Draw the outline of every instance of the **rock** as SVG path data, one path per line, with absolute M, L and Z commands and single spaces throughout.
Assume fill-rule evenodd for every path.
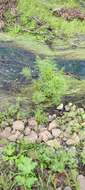
M 58 127 L 56 121 L 57 120 L 54 120 L 49 124 L 48 129 L 50 131 L 53 129 Z
M 24 136 L 23 134 L 20 134 L 20 137 L 19 135 L 17 140 L 22 140 Z
M 3 138 L 8 138 L 10 136 L 11 132 L 11 128 L 9 127 L 7 127 L 1 132 L 0 137 Z
M 15 142 L 20 136 L 22 134 L 18 131 L 16 131 L 15 134 L 10 135 L 8 138 L 8 140 Z
M 29 135 L 24 137 L 24 140 L 28 141 L 29 143 L 33 143 L 37 142 L 38 138 L 37 133 L 33 131 L 31 131 Z
M 32 130 L 28 127 L 26 127 L 24 131 L 25 136 L 29 135 L 31 131 Z
M 65 190 L 73 190 L 68 186 L 63 189 Z
M 75 112 L 77 108 L 76 105 L 74 105 L 71 107 L 71 111 L 74 112 Z
M 69 102 L 68 105 L 70 107 L 73 105 L 72 102 Z
M 55 190 L 62 190 L 62 187 L 59 187 Z
M 80 190 L 85 190 L 85 176 L 81 175 L 79 175 L 77 179 L 79 183 L 80 187 Z
M 80 140 L 79 139 L 78 135 L 76 133 L 70 138 L 72 139 L 68 139 L 66 143 L 68 145 L 74 145 L 78 144 Z
M 51 140 L 48 140 L 46 143 L 47 145 L 53 148 L 58 149 L 60 146 L 60 142 L 55 139 Z
M 54 115 L 49 115 L 48 119 L 50 123 L 51 122 L 55 119 L 56 119 L 56 114 L 52 114 Z
M 77 110 L 78 114 L 85 113 L 84 109 L 82 108 L 78 108 Z
M 60 136 L 61 132 L 61 130 L 59 129 L 52 129 L 52 134 L 55 138 Z
M 57 110 L 62 111 L 64 107 L 63 103 L 61 104 L 57 107 Z
M 73 103 L 68 103 L 65 107 L 65 111 L 69 112 L 71 110 L 72 104 Z
M 23 131 L 24 129 L 24 123 L 20 120 L 15 121 L 13 122 L 13 126 L 12 127 L 14 131 L 18 130 L 19 131 Z
M 29 119 L 28 120 L 28 125 L 29 125 L 31 129 L 37 130 L 37 123 L 34 117 L 33 117 Z
M 48 140 L 53 138 L 53 137 L 49 131 L 47 130 L 45 130 L 39 133 L 39 141 L 40 141 L 43 142 L 41 141 L 47 142 Z

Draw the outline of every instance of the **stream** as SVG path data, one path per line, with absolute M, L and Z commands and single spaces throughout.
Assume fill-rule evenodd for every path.
M 10 100 L 13 101 L 17 95 L 17 93 L 16 92 L 24 85 L 28 84 L 30 82 L 26 80 L 21 73 L 22 69 L 25 67 L 30 67 L 32 72 L 32 76 L 35 77 L 34 66 L 36 58 L 36 55 L 30 51 L 28 51 L 24 49 L 19 47 L 14 43 L 9 41 L 10 42 L 5 42 L 1 41 L 0 44 L 0 101 L 2 105 L 6 102 Z M 75 59 L 67 58 L 66 58 L 63 56 L 59 56 L 58 58 L 54 57 L 53 59 L 54 59 L 56 63 L 58 68 L 60 69 L 64 68 L 63 69 L 66 73 L 70 73 L 74 75 L 74 76 L 78 76 L 81 79 L 85 79 L 85 59 L 77 59 L 75 56 Z M 75 49 L 72 50 L 75 51 Z M 66 50 L 65 53 L 66 55 Z

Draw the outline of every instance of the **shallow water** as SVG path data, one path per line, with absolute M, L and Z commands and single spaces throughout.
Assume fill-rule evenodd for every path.
M 19 48 L 11 43 L 5 42 L 0 42 L 0 89 L 7 90 L 13 89 L 14 88 L 18 88 L 16 87 L 22 85 L 27 82 L 26 81 L 22 75 L 21 72 L 24 67 L 28 67 L 30 66 L 32 70 L 33 63 L 35 60 L 35 55 L 32 53 L 25 50 L 21 48 Z
M 25 79 L 21 73 L 22 69 L 25 67 L 30 67 L 32 72 L 32 76 L 35 77 L 34 65 L 36 57 L 33 52 L 28 51 L 23 48 L 19 48 L 15 43 L 11 42 L 0 42 L 0 103 L 2 100 L 2 104 L 5 103 L 5 99 L 7 101 L 12 100 L 15 98 L 15 94 L 17 97 L 17 93 L 16 92 L 24 85 L 30 82 Z M 59 58 L 53 58 L 55 61 L 59 69 L 63 68 L 65 72 L 70 73 L 74 74 L 72 75 L 77 75 L 79 78 L 84 79 L 85 79 L 85 60 L 82 59 L 80 60 L 75 57 L 75 59 L 71 59 L 60 56 Z M 75 49 L 74 50 L 75 52 Z M 66 54 L 66 51 L 65 52 Z

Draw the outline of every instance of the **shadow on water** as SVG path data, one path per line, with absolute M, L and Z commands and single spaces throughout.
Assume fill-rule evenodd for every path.
M 11 43 L 5 42 L 0 42 L 0 89 L 6 90 L 10 90 L 14 88 L 15 88 L 15 89 L 24 84 L 26 84 L 26 82 L 29 82 L 25 80 L 21 73 L 22 69 L 25 67 L 31 67 L 32 72 L 33 70 L 33 64 L 35 60 L 35 55 L 32 53 L 21 48 L 19 48 Z

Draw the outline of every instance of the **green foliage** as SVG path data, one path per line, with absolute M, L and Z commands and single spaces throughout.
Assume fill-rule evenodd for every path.
M 28 67 L 24 67 L 22 70 L 21 74 L 28 79 L 32 78 L 31 77 L 31 73 L 29 68 Z
M 35 104 L 39 104 L 40 106 L 40 103 L 47 104 L 47 103 L 51 105 L 58 105 L 60 103 L 62 96 L 64 96 L 65 95 L 68 88 L 67 82 L 65 77 L 63 73 L 63 72 L 56 71 L 56 67 L 55 66 L 51 61 L 47 60 L 45 60 L 37 59 L 37 68 L 39 72 L 39 77 L 37 81 L 35 83 L 35 91 L 33 95 L 33 99 L 35 103 Z
M 35 118 L 38 124 L 45 123 L 45 125 L 48 121 L 48 120 L 45 114 L 41 108 L 39 106 L 39 109 L 38 107 L 34 113 L 35 113 Z
M 85 152 L 83 151 L 80 156 L 81 156 L 81 160 L 84 166 L 85 164 Z
M 22 142 L 15 144 L 10 144 L 4 149 L 3 154 L 1 157 L 3 159 L 0 161 L 1 163 L 1 176 L 3 179 L 6 177 L 7 180 L 6 180 L 8 184 L 10 178 L 10 188 L 7 183 L 7 189 L 8 190 L 12 189 L 12 187 L 15 189 L 19 187 L 20 186 L 24 188 L 24 189 L 31 190 L 34 185 L 38 188 L 41 187 L 43 187 L 39 189 L 45 189 L 43 188 L 49 189 L 50 186 L 52 190 L 53 189 L 54 189 L 53 181 L 52 180 L 54 175 L 61 174 L 62 176 L 62 173 L 68 176 L 70 172 L 74 170 L 75 173 L 76 171 L 77 166 L 76 155 L 74 155 L 74 154 L 61 149 L 58 149 L 56 153 L 54 150 L 43 144 L 28 144 L 23 141 L 24 142 Z M 4 188 L 1 186 L 0 186 L 2 190 Z M 4 181 L 4 185 L 3 186 L 5 186 L 5 181 Z M 11 175 L 11 179 L 10 177 Z
M 6 26 L 6 30 L 10 32 L 14 35 L 19 33 L 20 34 L 24 32 L 25 33 L 29 33 L 30 37 L 33 36 L 35 36 L 36 40 L 47 42 L 51 42 L 52 43 L 57 40 L 57 35 L 60 34 L 60 35 L 65 34 L 65 36 L 68 36 L 68 38 L 76 34 L 77 33 L 85 33 L 85 26 L 84 22 L 79 21 L 75 20 L 71 22 L 65 21 L 64 19 L 58 18 L 55 17 L 50 9 L 53 9 L 63 7 L 78 7 L 80 6 L 80 2 L 76 0 L 70 0 L 72 1 L 67 0 L 63 1 L 64 0 L 56 0 L 52 1 L 52 0 L 47 1 L 35 0 L 18 0 L 17 5 L 17 9 L 19 17 L 19 21 L 18 25 L 16 22 L 16 18 L 11 16 L 10 11 L 7 11 L 5 14 Z M 49 28 L 51 29 L 53 30 L 49 30 Z
M 34 169 L 35 169 L 37 164 L 34 162 L 29 158 L 25 156 L 22 155 L 17 159 L 15 161 L 16 166 L 18 169 L 19 174 L 17 175 L 15 179 L 17 183 L 17 184 L 21 186 L 21 185 L 25 187 L 24 188 L 28 190 L 28 189 L 30 190 L 35 182 L 37 181 L 37 179 L 34 174 Z

